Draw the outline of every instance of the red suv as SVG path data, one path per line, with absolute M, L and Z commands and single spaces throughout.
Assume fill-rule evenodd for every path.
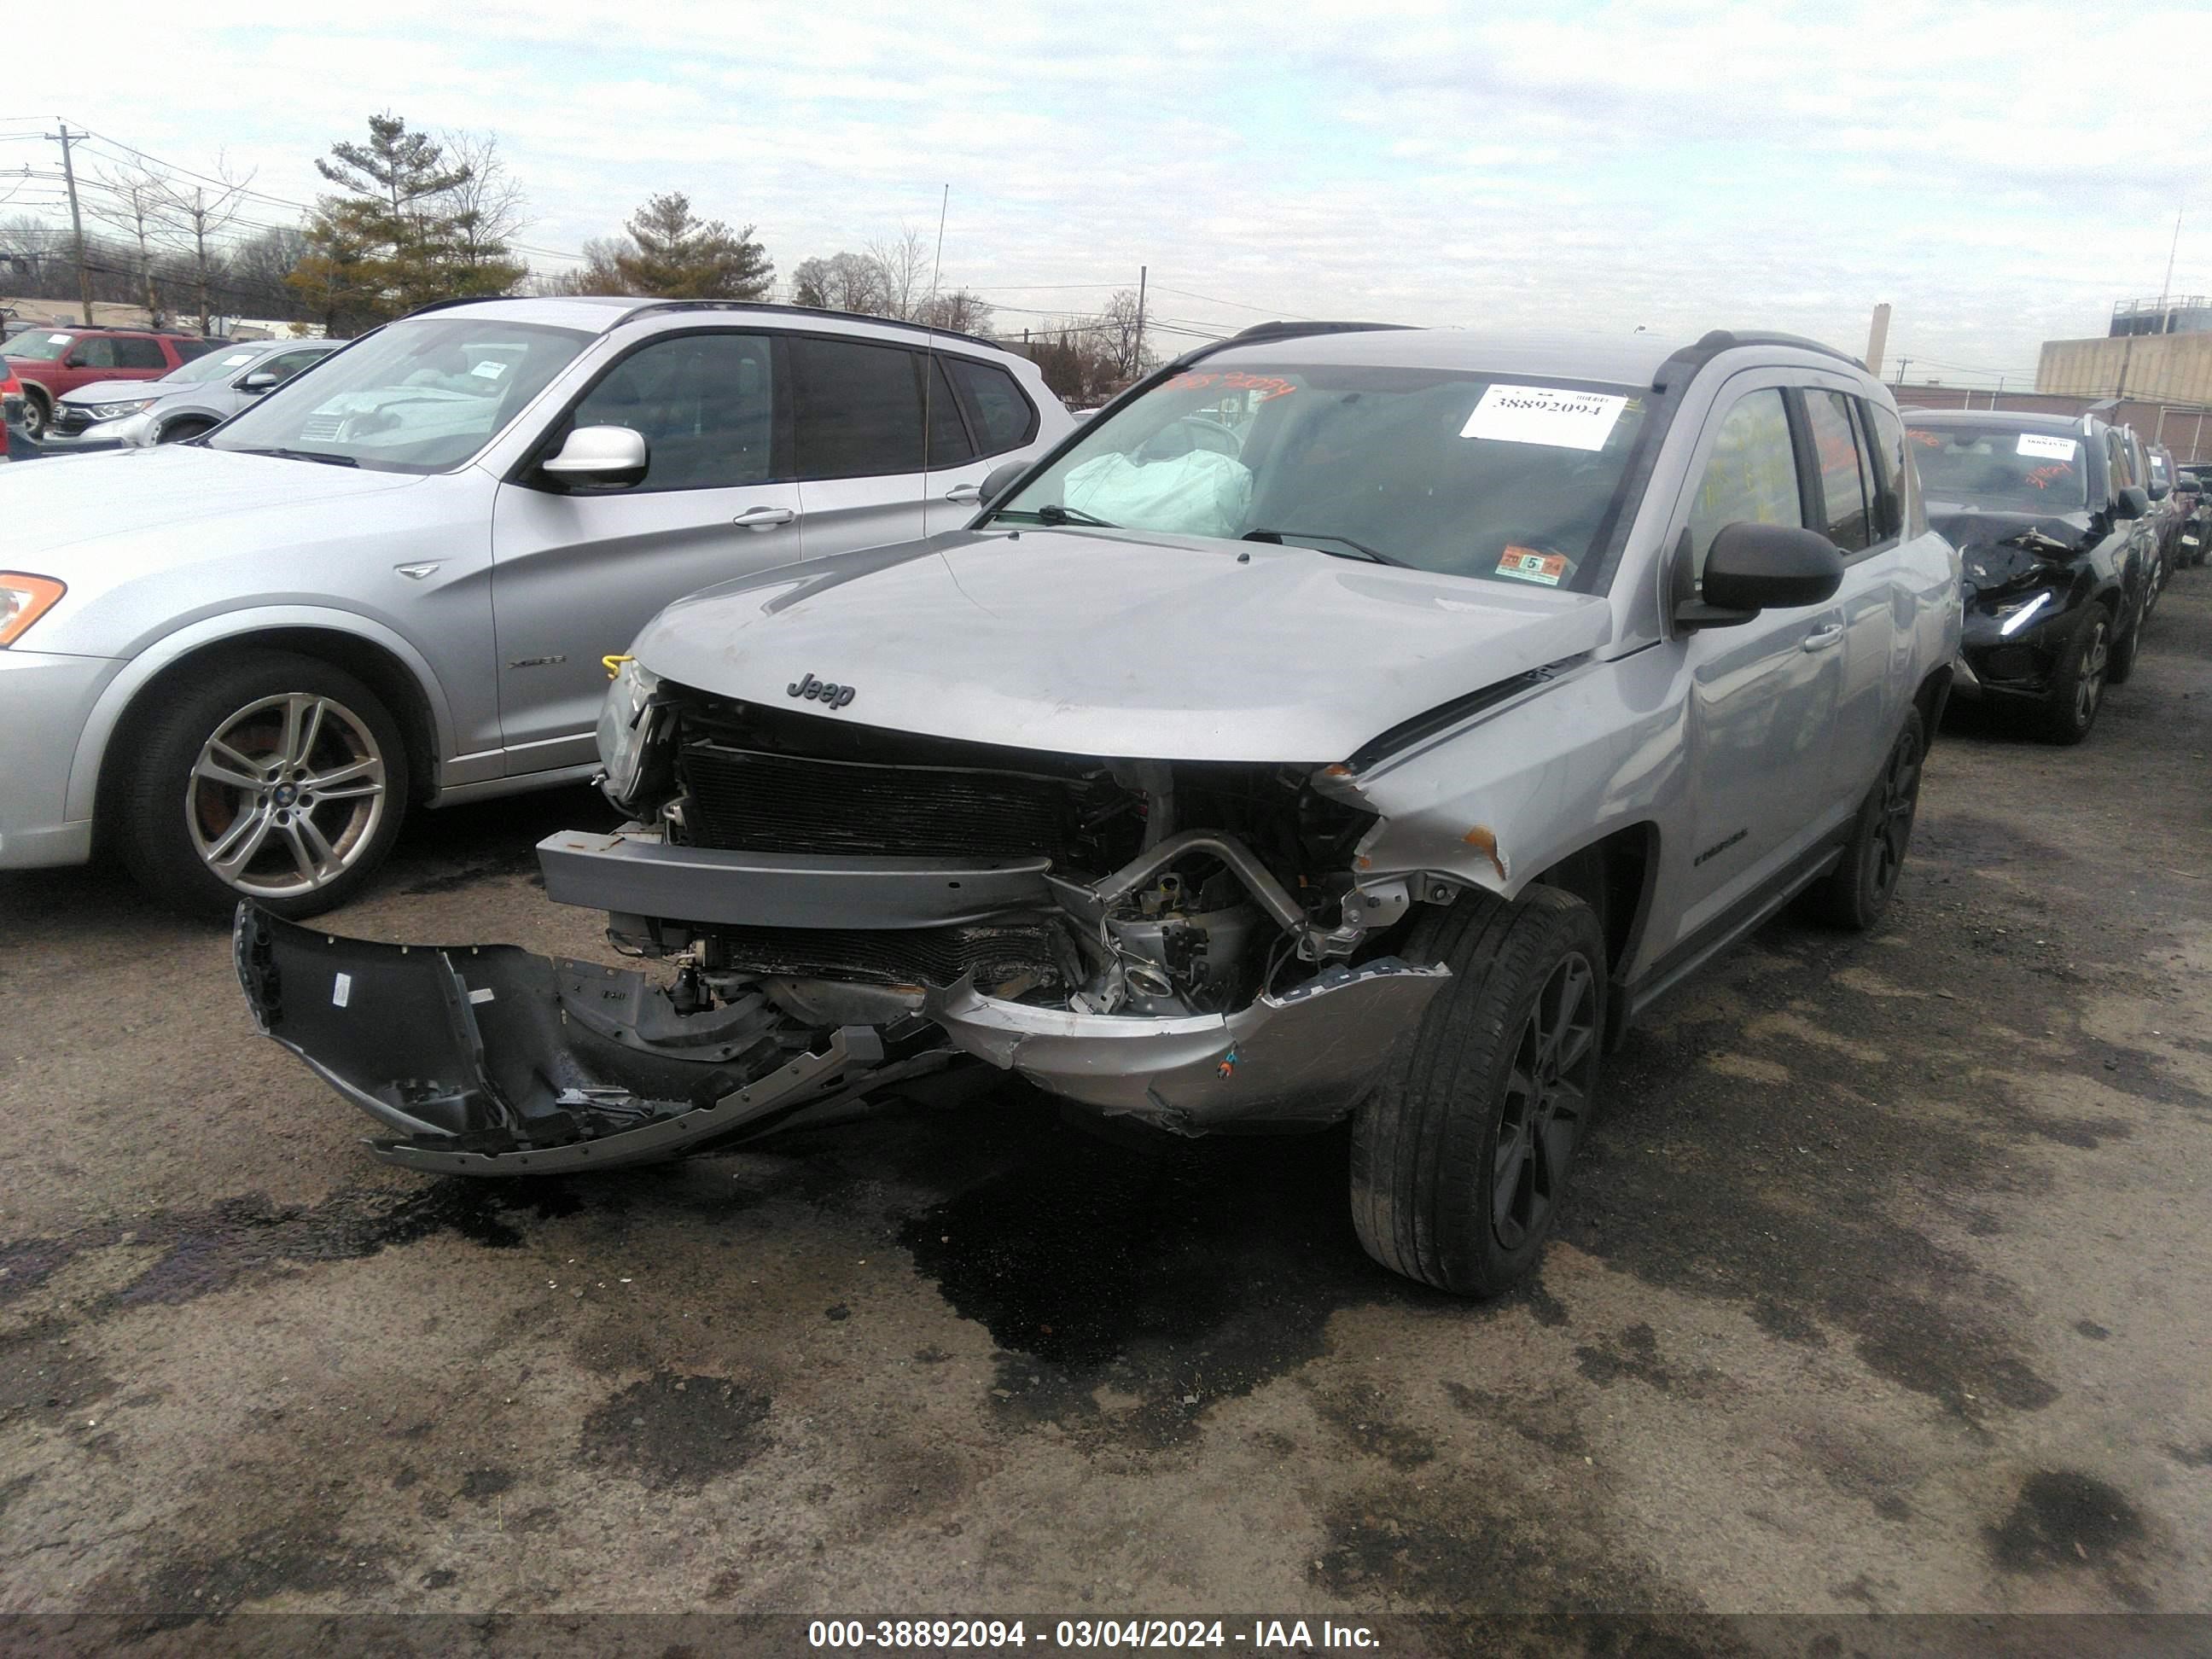
M 23 423 L 33 437 L 43 434 L 57 400 L 81 386 L 106 380 L 152 380 L 162 378 L 228 341 L 145 330 L 56 327 L 28 329 L 8 338 L 0 349 L 7 367 L 24 384 Z

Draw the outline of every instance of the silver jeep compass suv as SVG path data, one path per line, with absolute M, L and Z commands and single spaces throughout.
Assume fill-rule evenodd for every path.
M 960 532 L 743 577 L 669 606 L 622 663 L 599 729 L 606 790 L 635 820 L 617 834 L 556 834 L 538 848 L 550 898 L 607 910 L 618 950 L 670 964 L 670 979 L 496 947 L 421 950 L 337 939 L 242 909 L 238 964 L 263 1026 L 382 1124 L 381 1156 L 420 1170 L 488 1174 L 600 1168 L 747 1139 L 838 1099 L 956 1063 L 1000 1066 L 1093 1110 L 1188 1133 L 1354 1121 L 1352 1206 L 1368 1250 L 1399 1272 L 1461 1292 L 1496 1292 L 1530 1268 L 1591 1119 L 1606 1042 L 1654 998 L 1797 895 L 1842 927 L 1870 927 L 1893 892 L 1961 629 L 1958 556 L 1928 527 L 1891 398 L 1853 362 L 1806 340 L 1719 331 L 1674 352 L 1643 341 L 1270 325 L 1170 365 L 1033 465 L 986 483 L 987 508 Z

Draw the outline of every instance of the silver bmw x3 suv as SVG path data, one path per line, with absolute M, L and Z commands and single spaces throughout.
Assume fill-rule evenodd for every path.
M 669 606 L 620 664 L 599 731 L 606 790 L 635 821 L 615 834 L 556 834 L 538 848 L 550 899 L 606 910 L 621 952 L 667 963 L 667 977 L 495 947 L 411 949 L 336 939 L 242 908 L 238 965 L 262 1026 L 380 1122 L 380 1155 L 414 1169 L 497 1176 L 641 1163 L 807 1121 L 816 1108 L 954 1063 L 1002 1067 L 1091 1110 L 1186 1133 L 1354 1123 L 1352 1207 L 1366 1248 L 1388 1267 L 1452 1291 L 1495 1292 L 1529 1269 L 1592 1116 L 1603 1050 L 1639 1010 L 1795 896 L 1844 927 L 1871 927 L 1894 891 L 1961 629 L 1958 555 L 1927 526 L 1899 416 L 1885 388 L 1840 354 L 1790 337 L 1714 332 L 1692 345 L 1276 325 L 1171 364 L 1018 476 L 986 483 L 987 507 L 958 533 L 742 577 Z
M 971 518 L 987 471 L 1055 442 L 1073 424 L 1030 362 L 977 338 L 793 307 L 590 298 L 503 300 L 433 307 L 367 336 L 198 441 L 0 473 L 0 870 L 82 862 L 104 838 L 159 896 L 225 915 L 244 896 L 299 916 L 342 902 L 383 860 L 409 807 L 509 793 L 590 775 L 607 656 L 623 652 L 648 617 L 684 592 L 743 574 L 955 527 Z

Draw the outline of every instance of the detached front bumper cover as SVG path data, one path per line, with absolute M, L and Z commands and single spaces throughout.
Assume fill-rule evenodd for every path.
M 346 939 L 289 923 L 244 903 L 234 923 L 234 959 L 259 1028 L 392 1133 L 369 1145 L 386 1161 L 439 1173 L 534 1174 L 667 1160 L 808 1105 L 881 1060 L 882 1044 L 871 1027 L 839 1028 L 819 1051 L 782 1048 L 783 1021 L 758 1003 L 680 1018 L 641 974 L 571 960 L 556 961 L 507 945 L 406 946 Z

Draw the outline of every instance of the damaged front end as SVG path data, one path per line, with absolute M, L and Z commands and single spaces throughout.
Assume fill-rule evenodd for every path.
M 981 1060 L 1070 1100 L 1182 1133 L 1318 1126 L 1352 1110 L 1449 973 L 1399 959 L 1391 948 L 1414 901 L 1443 902 L 1455 890 L 1438 878 L 1367 875 L 1358 851 L 1379 822 L 1335 767 L 1112 760 L 1017 750 L 849 726 L 653 684 L 634 670 L 613 702 L 623 732 L 601 734 L 611 795 L 641 820 L 612 834 L 556 833 L 538 847 L 549 897 L 607 912 L 617 950 L 672 969 L 669 981 L 495 946 L 446 949 L 356 944 L 242 911 L 239 969 L 263 1027 L 392 1131 L 374 1146 L 393 1162 L 459 1172 L 535 1171 L 660 1158 L 757 1133 L 799 1113 L 964 1057 Z

